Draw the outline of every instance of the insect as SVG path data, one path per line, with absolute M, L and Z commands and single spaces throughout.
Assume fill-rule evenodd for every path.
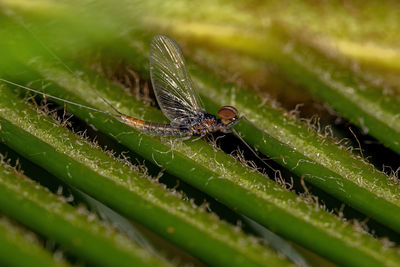
M 24 89 L 75 105 L 111 115 L 118 118 L 123 122 L 136 129 L 162 135 L 185 137 L 198 136 L 202 137 L 214 132 L 230 132 L 232 126 L 240 121 L 237 109 L 231 106 L 225 106 L 221 107 L 217 114 L 219 118 L 206 112 L 201 100 L 187 71 L 182 53 L 175 41 L 168 37 L 160 34 L 153 37 L 150 50 L 150 75 L 155 95 L 158 103 L 163 113 L 170 121 L 170 123 L 156 123 L 144 121 L 124 114 L 119 111 L 114 107 L 105 99 L 100 96 L 107 104 L 111 106 L 116 113 L 99 110 L 76 103 L 47 94 L 41 92 L 31 88 L 19 85 L 3 79 L 1 81 L 15 85 Z
M 79 79 L 116 112 L 114 113 L 94 108 L 70 101 L 0 78 L 1 81 L 44 96 L 50 98 L 91 110 L 107 114 L 115 117 L 124 123 L 139 130 L 162 135 L 181 137 L 187 139 L 193 136 L 203 137 L 214 132 L 232 133 L 241 140 L 254 155 L 270 168 L 271 168 L 247 143 L 232 127 L 242 120 L 244 120 L 261 130 L 244 116 L 239 117 L 237 109 L 231 106 L 222 106 L 217 113 L 218 117 L 206 112 L 201 100 L 187 71 L 182 53 L 178 45 L 170 38 L 164 35 L 155 35 L 152 40 L 150 50 L 150 74 L 154 92 L 158 103 L 163 113 L 170 121 L 170 123 L 157 123 L 144 121 L 127 115 L 122 113 L 118 110 L 106 99 L 101 96 L 97 91 L 84 81 L 75 73 L 43 43 L 24 25 L 22 26 L 31 32 L 42 46 L 70 72 Z
M 224 132 L 229 132 L 230 128 L 239 121 L 238 112 L 233 106 L 223 106 L 217 113 L 219 118 L 206 112 L 201 100 L 199 96 L 195 90 L 194 85 L 186 69 L 184 59 L 180 49 L 176 43 L 170 38 L 164 35 L 155 35 L 151 43 L 150 54 L 150 75 L 155 95 L 158 103 L 163 113 L 171 122 L 168 124 L 162 124 L 147 122 L 121 114 L 121 119 L 126 123 L 135 128 L 153 133 L 171 136 L 204 136 L 210 133 L 219 131 Z

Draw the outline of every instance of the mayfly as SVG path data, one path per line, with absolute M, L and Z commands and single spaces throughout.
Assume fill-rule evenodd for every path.
M 170 123 L 157 123 L 144 121 L 124 114 L 119 111 L 106 100 L 100 96 L 107 104 L 111 106 L 116 113 L 99 110 L 76 103 L 47 94 L 41 92 L 31 88 L 19 85 L 3 79 L 1 81 L 15 85 L 24 89 L 75 105 L 111 115 L 134 128 L 144 131 L 161 135 L 185 137 L 196 136 L 202 137 L 208 135 L 207 134 L 220 131 L 226 133 L 240 120 L 237 109 L 231 106 L 225 106 L 221 107 L 217 114 L 219 118 L 206 112 L 201 100 L 195 89 L 192 81 L 187 71 L 182 53 L 179 47 L 174 40 L 164 35 L 159 34 L 154 36 L 151 43 L 150 52 L 150 74 L 154 92 L 158 103 L 163 113 L 170 121 Z
M 223 106 L 217 113 L 220 118 L 206 112 L 200 98 L 195 89 L 192 81 L 186 69 L 184 59 L 178 45 L 170 38 L 164 35 L 155 35 L 151 43 L 150 54 L 150 74 L 154 92 L 158 103 L 164 115 L 170 120 L 170 124 L 163 124 L 147 122 L 121 114 L 121 119 L 132 127 L 158 134 L 173 136 L 204 136 L 210 133 L 219 131 L 226 132 L 239 121 L 238 112 L 233 106 Z
M 115 117 L 124 123 L 132 127 L 142 131 L 168 136 L 182 137 L 185 139 L 195 136 L 203 137 L 211 133 L 220 132 L 227 133 L 232 132 L 250 149 L 253 154 L 271 168 L 243 139 L 232 127 L 242 120 L 245 120 L 258 128 L 243 116 L 239 117 L 237 109 L 232 106 L 222 106 L 217 113 L 218 117 L 206 112 L 201 100 L 187 71 L 182 53 L 176 42 L 167 36 L 159 34 L 154 36 L 151 43 L 150 52 L 150 73 L 153 89 L 158 103 L 163 113 L 170 121 L 170 123 L 157 123 L 144 121 L 127 115 L 122 113 L 118 110 L 87 83 L 83 81 L 87 87 L 94 91 L 98 96 L 116 112 L 114 113 L 97 109 L 54 96 L 25 86 L 20 85 L 4 79 L 0 79 L 2 81 L 16 86 L 63 102 L 110 115 Z M 78 78 L 80 78 L 65 64 L 43 43 L 37 39 L 46 50 L 55 58 L 63 64 L 66 69 Z

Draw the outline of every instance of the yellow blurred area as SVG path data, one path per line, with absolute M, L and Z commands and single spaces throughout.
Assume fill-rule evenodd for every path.
M 400 70 L 400 50 L 389 47 L 385 47 L 373 42 L 358 43 L 347 40 L 332 40 L 329 42 L 333 43 L 338 50 L 340 52 L 346 56 L 351 57 L 366 63 L 379 65 L 393 69 Z
M 3 0 L 1 3 L 10 8 L 15 8 L 19 10 L 32 10 L 32 9 L 36 11 L 53 11 L 53 12 L 57 9 L 59 9 L 65 7 L 61 1 L 43 0 Z

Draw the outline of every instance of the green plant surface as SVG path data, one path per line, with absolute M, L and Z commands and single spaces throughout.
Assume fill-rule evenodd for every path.
M 164 1 L 146 1 L 140 5 L 141 13 L 133 18 L 137 24 L 138 19 L 148 25 L 157 24 L 157 20 L 161 20 L 164 27 L 183 20 L 193 30 L 201 30 L 201 25 L 205 23 L 215 26 L 214 33 L 223 34 L 227 30 L 231 31 L 240 30 L 244 32 L 264 33 L 269 31 L 269 27 L 275 22 L 295 30 L 298 34 L 306 37 L 313 42 L 335 47 L 341 54 L 367 62 L 371 65 L 386 67 L 392 69 L 399 70 L 399 40 L 398 36 L 399 26 L 399 13 L 391 11 L 399 9 L 398 1 L 387 1 L 383 2 L 369 1 L 358 2 L 352 1 L 344 4 L 338 1 L 332 1 L 319 5 L 306 1 L 270 1 L 266 2 L 252 1 L 241 2 L 233 1 L 204 1 L 200 3 L 183 0 L 174 1 L 174 5 L 169 5 Z M 138 2 L 130 1 L 123 6 L 130 8 L 129 13 L 137 10 Z M 376 40 L 371 40 L 371 35 Z M 197 10 L 194 14 L 191 10 Z M 373 12 L 373 17 L 369 14 Z
M 184 142 L 161 136 L 152 136 L 139 132 L 107 115 L 96 114 L 89 110 L 67 106 L 71 112 L 103 132 L 108 134 L 132 150 L 195 187 L 217 199 L 229 207 L 253 219 L 263 225 L 336 262 L 343 263 L 348 261 L 360 263 L 367 259 L 365 254 L 374 253 L 374 258 L 379 255 L 372 249 L 362 248 L 364 253 L 360 254 L 358 244 L 369 244 L 368 247 L 376 242 L 328 213 L 319 209 L 313 204 L 308 204 L 293 193 L 284 189 L 273 181 L 249 168 L 243 166 L 237 161 L 220 151 L 216 151 L 214 147 L 206 142 L 199 140 L 194 142 L 190 140 Z M 99 104 L 96 97 L 88 97 L 87 86 L 65 71 L 54 67 L 48 67 L 45 62 L 37 63 L 31 65 L 44 76 L 45 80 L 55 82 L 51 87 L 51 94 L 87 105 L 94 105 L 98 108 L 106 108 L 104 103 Z M 133 98 L 128 96 L 119 88 L 96 76 L 96 84 L 90 84 L 101 94 L 114 104 L 118 101 L 118 108 L 124 113 L 151 121 L 159 121 L 162 116 L 160 111 L 146 106 Z M 88 76 L 90 72 L 85 70 L 87 78 L 91 80 Z M 370 239 L 360 243 L 360 239 Z M 30 77 L 32 81 L 39 79 Z M 371 264 L 370 258 L 367 263 Z M 358 251 L 349 252 L 355 249 Z
M 319 133 L 311 129 L 304 123 L 300 123 L 290 113 L 277 109 L 270 105 L 264 103 L 260 97 L 254 96 L 254 92 L 229 84 L 225 84 L 205 78 L 207 74 L 198 69 L 192 69 L 202 94 L 209 96 L 213 100 L 210 104 L 210 110 L 215 112 L 219 106 L 229 104 L 236 106 L 249 120 L 255 123 L 263 132 L 259 130 L 253 125 L 246 122 L 239 124 L 236 128 L 247 142 L 255 146 L 258 150 L 294 173 L 358 210 L 372 217 L 395 230 L 400 231 L 399 225 L 400 217 L 395 216 L 400 207 L 400 189 L 396 177 L 390 177 L 377 169 L 360 156 L 353 153 L 344 146 L 340 146 L 340 141 L 332 139 L 323 132 Z M 226 95 L 233 97 L 227 101 Z
M 37 237 L 33 233 L 28 231 L 10 220 L 6 217 L 0 215 L 0 264 L 3 266 L 17 266 L 21 267 L 25 266 L 40 267 L 50 267 L 55 266 L 66 267 L 70 265 L 60 260 L 55 259 L 51 253 L 43 248 L 37 241 Z
M 9 167 L 2 165 L 0 167 L 0 208 L 3 213 L 22 223 L 46 237 L 57 242 L 74 254 L 98 266 L 132 266 L 132 264 L 138 264 L 142 266 L 165 266 L 167 264 L 131 242 L 128 238 L 116 232 L 111 226 L 102 224 L 94 215 L 89 213 L 85 208 L 75 208 L 69 205 L 58 197 L 36 183 Z
M 400 113 L 400 99 L 394 95 L 385 93 L 384 88 L 379 88 L 366 80 L 351 69 L 351 67 L 336 61 L 312 47 L 295 36 L 287 38 L 293 41 L 290 48 L 284 50 L 284 57 L 279 66 L 291 79 L 296 81 L 316 96 L 333 107 L 339 114 L 358 126 L 366 133 L 368 133 L 396 152 L 400 154 L 400 145 L 399 141 L 400 133 L 400 120 L 397 115 Z
M 148 14 L 142 6 L 131 5 L 115 17 L 116 34 L 112 34 L 112 27 L 104 29 L 106 34 L 78 32 L 76 36 L 84 38 L 76 42 L 67 40 L 71 48 L 60 48 L 60 55 L 74 56 L 79 59 L 73 64 L 87 64 L 75 50 L 96 50 L 96 46 L 103 48 L 101 57 L 111 60 L 115 58 L 126 61 L 144 76 L 148 76 L 147 57 L 151 34 L 160 31 L 170 34 L 179 41 L 188 40 L 206 41 L 213 46 L 245 54 L 273 63 L 287 75 L 288 79 L 325 97 L 327 103 L 339 103 L 337 108 L 343 108 L 354 123 L 385 141 L 387 145 L 396 150 L 397 130 L 396 99 L 383 96 L 380 88 L 368 88 L 368 92 L 347 90 L 353 86 L 363 88 L 358 76 L 347 66 L 327 57 L 297 35 L 292 28 L 274 22 L 272 27 L 239 27 L 241 21 L 247 21 L 249 15 L 232 9 L 220 9 L 222 12 L 206 13 L 212 10 L 199 10 L 201 23 L 176 15 L 167 2 L 161 6 L 168 15 L 163 17 Z M 397 265 L 397 253 L 389 250 L 390 258 L 384 255 L 382 246 L 371 238 L 356 232 L 349 226 L 319 210 L 316 205 L 306 204 L 293 194 L 285 190 L 266 178 L 243 167 L 231 158 L 202 141 L 191 142 L 151 136 L 138 132 L 108 117 L 72 107 L 68 107 L 74 114 L 100 130 L 112 136 L 127 147 L 237 211 L 246 215 L 286 237 L 340 264 L 391 264 Z M 207 110 L 214 114 L 221 105 L 231 104 L 235 106 L 259 128 L 242 121 L 237 128 L 246 141 L 299 176 L 316 185 L 337 198 L 399 232 L 399 188 L 395 177 L 389 177 L 375 169 L 362 158 L 352 154 L 329 138 L 311 130 L 288 114 L 265 103 L 255 93 L 231 84 L 227 84 L 195 65 L 190 64 L 191 74 L 206 102 Z M 40 84 L 32 81 L 45 79 L 46 92 L 102 109 L 110 110 L 95 94 L 73 76 L 41 59 L 27 60 L 26 55 L 19 55 L 21 48 L 17 46 L 15 56 L 40 74 L 22 78 L 23 69 L 7 77 L 16 82 L 28 84 L 40 90 Z M 119 88 L 84 70 L 83 80 L 91 80 L 90 84 L 124 113 L 144 119 L 159 122 L 165 121 L 161 113 L 120 92 Z M 85 23 L 85 19 L 73 17 L 74 22 L 84 29 L 91 29 L 92 25 Z M 114 206 L 102 198 L 103 202 L 126 214 L 120 207 Z M 230 24 L 231 17 L 237 17 L 240 23 Z M 70 33 L 75 33 L 70 25 L 64 28 Z M 137 9 L 129 19 L 124 15 Z M 153 12 L 160 11 L 155 3 Z M 56 15 L 62 17 L 66 14 L 62 11 Z M 140 30 L 132 30 L 131 25 L 135 25 Z M 189 18 L 189 9 L 183 8 Z M 65 20 L 61 22 L 70 23 L 70 18 Z M 112 15 L 116 9 L 110 8 Z M 122 40 L 118 40 L 118 31 Z M 102 12 L 95 15 L 101 17 Z
M 252 122 L 256 123 L 257 127 L 246 122 L 240 123 L 236 128 L 247 142 L 254 146 L 261 152 L 303 178 L 351 206 L 370 216 L 398 232 L 400 231 L 400 212 L 400 189 L 396 177 L 391 177 L 376 169 L 360 156 L 354 154 L 345 147 L 340 145 L 340 141 L 334 140 L 309 128 L 306 124 L 298 122 L 290 113 L 277 109 L 250 90 L 245 89 L 230 83 L 224 83 L 216 78 L 212 78 L 208 72 L 191 63 L 191 75 L 197 86 L 198 90 L 201 94 L 209 112 L 215 114 L 222 105 L 233 105 Z M 201 38 L 215 43 L 220 46 L 241 49 L 254 55 L 263 55 L 268 54 L 269 59 L 273 58 L 276 62 L 280 61 L 279 66 L 285 65 L 286 69 L 296 73 L 297 77 L 291 77 L 297 82 L 307 79 L 311 83 L 317 79 L 308 76 L 305 70 L 296 69 L 295 63 L 284 59 L 288 58 L 278 53 L 273 39 L 269 38 L 259 41 L 257 37 L 249 38 L 244 35 L 225 35 L 209 26 L 208 30 L 203 29 L 203 34 Z M 398 120 L 397 111 L 400 107 L 394 98 L 385 95 L 385 101 L 375 101 L 382 90 L 376 90 L 374 94 L 370 92 L 363 92 L 369 99 L 367 103 L 358 98 L 353 100 L 359 105 L 367 106 L 378 114 L 382 114 L 382 120 L 393 129 L 386 128 L 377 121 L 376 128 L 383 137 L 397 143 L 397 134 L 392 131 L 395 126 L 394 121 Z M 119 52 L 121 57 L 125 55 L 125 59 L 144 73 L 148 72 L 145 56 L 147 51 L 143 49 L 136 49 L 143 47 L 144 43 L 138 44 L 141 40 L 133 35 L 129 51 L 114 50 L 115 53 Z M 315 86 L 315 90 L 324 94 L 339 106 L 345 108 L 355 116 L 365 116 L 358 113 L 356 107 L 343 99 L 336 98 L 328 92 L 320 87 Z M 316 63 L 307 58 L 299 61 L 311 65 Z M 183 38 L 193 38 L 193 33 L 189 30 Z M 380 108 L 391 109 L 390 114 Z M 187 31 L 187 24 L 180 22 L 177 27 L 184 24 Z M 340 76 L 340 72 L 334 70 L 335 75 Z M 322 63 L 327 64 L 331 63 L 327 59 Z M 303 52 L 309 56 L 312 52 Z M 171 28 L 172 33 L 177 28 Z M 369 107 L 369 102 L 375 107 Z M 140 50 L 134 54 L 135 49 Z M 142 60 L 137 63 L 140 56 Z M 342 75 L 346 77 L 353 77 L 348 75 Z M 365 125 L 366 120 L 361 119 Z
M 361 157 L 354 154 L 336 140 L 310 129 L 306 124 L 298 122 L 291 114 L 274 107 L 253 92 L 230 83 L 221 82 L 218 78 L 213 77 L 206 71 L 193 64 L 190 64 L 190 74 L 196 85 L 209 112 L 215 114 L 222 105 L 233 105 L 252 122 L 256 123 L 257 127 L 245 121 L 241 122 L 236 128 L 247 142 L 252 145 L 258 150 L 294 173 L 339 199 L 400 233 L 400 188 L 395 177 L 390 177 L 375 168 Z M 136 68 L 141 70 L 143 74 L 148 73 L 148 66 L 146 58 L 147 53 L 146 49 L 136 49 L 145 46 L 144 42 L 140 44 L 140 38 L 136 39 L 126 43 L 134 43 L 123 52 L 123 44 L 118 46 L 118 52 L 115 48 L 114 53 L 119 53 Z M 219 37 L 219 42 L 227 45 L 232 39 Z M 46 76 L 51 80 L 51 74 Z M 113 103 L 117 103 L 116 96 Z M 130 112 L 127 108 L 123 112 Z M 121 102 L 120 107 L 125 106 Z M 134 113 L 126 113 L 139 116 Z M 208 32 L 213 32 L 211 28 Z
M 175 196 L 143 174 L 131 171 L 132 166 L 126 166 L 127 162 L 119 162 L 87 142 L 83 138 L 79 138 L 63 127 L 57 126 L 44 116 L 29 108 L 4 87 L 0 92 L 7 100 L 1 104 L 0 123 L 2 127 L 0 135 L 6 145 L 18 152 L 25 155 L 28 159 L 41 166 L 67 183 L 76 187 L 129 217 L 136 220 L 202 260 L 218 265 L 224 264 L 254 266 L 262 265 L 268 262 L 277 266 L 288 265 L 287 261 L 281 259 L 267 248 L 258 244 L 255 239 L 247 236 L 200 208 L 193 208 L 191 204 L 180 199 L 179 195 Z M 101 120 L 114 127 L 117 125 L 108 117 L 102 117 Z M 113 262 L 109 252 L 102 252 L 103 255 Z M 120 256 L 121 264 L 116 265 L 131 264 Z M 6 201 L 2 201 L 3 205 L 13 210 Z M 20 215 L 28 217 L 29 213 L 24 210 Z M 147 141 L 143 136 L 143 146 Z M 46 203 L 52 203 L 49 199 Z
M 237 107 L 241 113 L 255 123 L 264 133 L 247 123 L 240 123 L 237 128 L 246 140 L 264 154 L 279 162 L 283 166 L 356 209 L 399 232 L 400 218 L 399 212 L 400 204 L 400 190 L 396 177 L 389 177 L 376 169 L 362 158 L 353 154 L 344 147 L 335 144 L 340 142 L 323 136 L 313 131 L 287 114 L 271 106 L 253 92 L 228 83 L 222 83 L 212 77 L 205 71 L 191 64 L 191 75 L 195 82 L 207 105 L 207 110 L 214 114 L 223 105 L 229 104 Z M 399 120 L 400 106 L 396 98 L 390 95 L 382 95 L 382 88 L 371 88 L 367 90 L 355 72 L 349 67 L 343 66 L 312 48 L 296 36 L 290 38 L 289 34 L 282 26 L 274 26 L 265 31 L 266 35 L 260 37 L 250 30 L 245 32 L 240 29 L 233 30 L 229 26 L 209 23 L 193 23 L 183 20 L 183 14 L 172 16 L 169 12 L 168 20 L 153 16 L 151 21 L 152 31 L 157 33 L 157 29 L 171 32 L 185 39 L 197 38 L 224 48 L 228 48 L 266 59 L 275 64 L 286 72 L 293 82 L 302 84 L 306 88 L 324 96 L 326 103 L 333 103 L 357 120 L 362 129 L 367 130 L 373 124 L 379 140 L 394 148 L 398 145 L 399 135 L 396 124 Z M 149 75 L 147 59 L 149 39 L 138 33 L 133 32 L 128 42 L 122 44 L 117 42 L 112 47 L 112 52 L 130 63 L 145 76 Z M 321 83 L 324 77 L 331 79 L 331 86 Z M 306 69 L 302 65 L 309 64 Z M 210 14 L 210 18 L 215 18 Z M 135 22 L 139 19 L 135 17 Z M 357 106 L 362 107 L 362 111 Z
M 293 240 L 329 258 L 334 261 L 339 262 L 345 258 L 352 261 L 365 259 L 364 255 L 358 258 L 351 252 L 352 258 L 345 255 L 350 251 L 348 245 L 344 251 L 339 250 L 344 248 L 343 241 L 331 236 L 334 230 L 329 230 L 326 226 L 328 220 L 330 225 L 335 228 L 342 223 L 324 213 L 317 212 L 312 216 L 308 213 L 316 207 L 298 201 L 295 195 L 286 191 L 276 184 L 262 176 L 242 168 L 237 162 L 220 152 L 216 153 L 211 146 L 203 142 L 185 141 L 187 142 L 174 141 L 169 138 L 159 137 L 152 138 L 114 120 L 80 109 L 74 109 L 70 107 L 74 114 L 91 124 L 100 130 L 111 135 L 123 144 L 139 154 L 161 166 L 171 173 L 219 200 L 231 208 L 252 218 L 262 224 L 271 228 L 284 236 Z M 81 103 L 93 105 L 98 108 L 107 109 L 106 105 L 80 81 L 65 71 L 52 66 L 48 66 L 45 62 L 35 61 L 30 65 L 46 79 L 52 81 L 63 87 L 61 88 L 53 84 L 49 93 Z M 96 80 L 96 90 L 119 108 L 124 113 L 151 121 L 160 121 L 164 118 L 160 112 L 145 106 L 132 97 L 128 97 L 120 89 L 96 77 L 85 77 L 91 80 Z M 30 77 L 25 80 L 18 81 L 23 83 L 34 80 L 38 80 L 39 77 Z M 132 53 L 132 57 L 139 61 L 145 57 L 139 57 Z M 352 236 L 359 235 L 353 232 L 353 234 L 346 233 L 340 236 Z M 321 225 L 318 229 L 310 225 Z M 14 77 L 15 82 L 22 77 Z M 263 209 L 267 209 L 265 213 L 259 213 Z M 304 228 L 302 232 L 298 232 L 298 228 Z M 333 246 L 333 242 L 340 242 Z M 21 72 L 24 67 L 19 67 Z M 316 243 L 322 244 L 316 247 Z M 271 216 L 274 212 L 276 216 Z
M 400 152 L 400 145 L 398 141 L 400 136 L 400 120 L 397 115 L 400 111 L 399 98 L 392 94 L 387 94 L 384 89 L 377 86 L 352 69 L 352 62 L 344 63 L 339 54 L 329 55 L 333 52 L 317 50 L 315 45 L 309 43 L 299 30 L 294 27 L 286 27 L 278 22 L 272 22 L 270 27 L 263 29 L 264 35 L 260 36 L 255 30 L 239 29 L 233 30 L 225 25 L 216 25 L 208 23 L 193 23 L 183 20 L 175 19 L 171 22 L 161 19 L 153 19 L 152 24 L 157 29 L 168 29 L 188 36 L 206 39 L 208 43 L 213 43 L 226 49 L 230 48 L 262 59 L 274 65 L 287 75 L 288 79 L 308 90 L 323 101 L 329 104 L 341 115 L 398 153 Z M 390 62 L 395 62 L 395 58 Z

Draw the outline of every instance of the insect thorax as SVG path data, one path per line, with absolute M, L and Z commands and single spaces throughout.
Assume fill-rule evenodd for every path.
M 192 120 L 190 124 L 190 130 L 193 134 L 194 135 L 198 135 L 203 136 L 213 132 L 221 131 L 224 126 L 220 120 L 221 119 L 217 119 L 214 115 L 206 113 L 202 114 L 199 114 L 199 116 L 195 118 L 192 118 Z

